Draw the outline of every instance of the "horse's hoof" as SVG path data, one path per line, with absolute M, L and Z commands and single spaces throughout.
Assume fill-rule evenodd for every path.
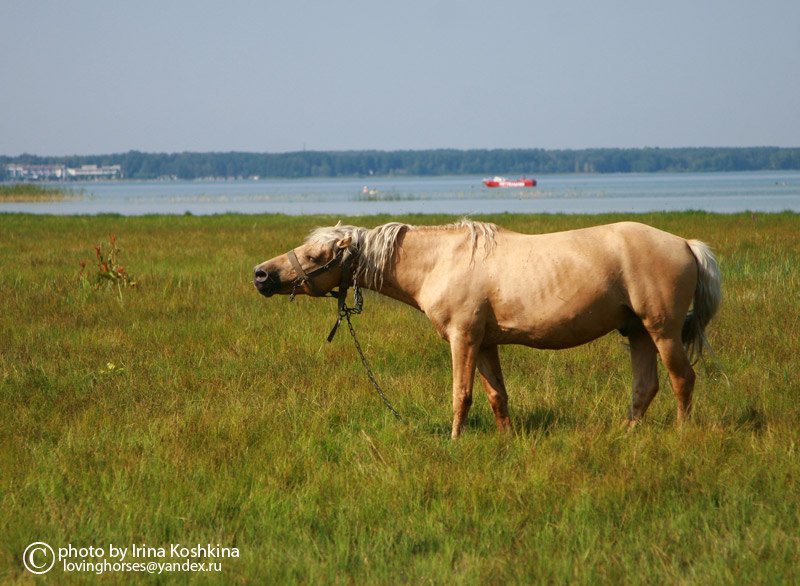
M 636 419 L 625 419 L 623 422 L 623 429 L 629 433 L 634 431 L 638 426 L 640 420 Z

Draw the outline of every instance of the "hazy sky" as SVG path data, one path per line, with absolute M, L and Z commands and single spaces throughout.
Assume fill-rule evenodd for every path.
M 400 1 L 222 0 L 142 0 L 121 2 L 77 0 L 0 0 L 0 154 L 62 155 L 125 152 L 231 151 L 278 152 L 302 150 L 469 148 L 546 148 L 800 145 L 800 1 L 796 0 L 404 0 Z

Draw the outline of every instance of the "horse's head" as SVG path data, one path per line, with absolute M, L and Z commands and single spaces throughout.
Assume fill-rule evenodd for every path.
M 302 245 L 282 255 L 275 257 L 256 266 L 254 270 L 254 285 L 261 294 L 267 297 L 277 294 L 292 294 L 303 293 L 313 296 L 324 296 L 341 283 L 345 253 L 352 240 L 351 235 L 338 238 L 323 239 L 317 238 L 310 238 Z

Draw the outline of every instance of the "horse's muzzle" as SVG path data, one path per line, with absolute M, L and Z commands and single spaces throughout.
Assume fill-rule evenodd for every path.
M 280 277 L 277 270 L 271 271 L 264 271 L 260 266 L 255 268 L 254 273 L 254 286 L 261 294 L 267 297 L 274 295 L 281 287 Z

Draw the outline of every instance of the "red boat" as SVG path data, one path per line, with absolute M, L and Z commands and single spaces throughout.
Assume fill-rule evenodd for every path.
M 535 179 L 526 178 L 518 179 L 509 179 L 497 176 L 491 179 L 487 178 L 482 181 L 488 187 L 500 187 L 505 188 L 509 187 L 513 188 L 526 187 L 533 187 L 537 184 Z

